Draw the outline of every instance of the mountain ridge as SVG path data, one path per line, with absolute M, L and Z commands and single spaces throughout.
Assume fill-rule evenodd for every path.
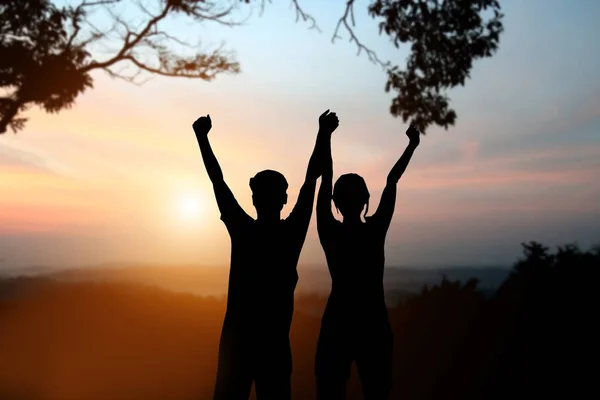
M 195 265 L 187 264 L 175 265 L 122 263 L 104 263 L 73 268 L 34 267 L 14 270 L 0 275 L 11 277 L 20 276 L 34 276 L 69 282 L 88 281 L 139 283 L 145 285 L 159 287 L 174 292 L 183 292 L 206 296 L 219 296 L 227 293 L 229 267 L 214 265 Z M 510 273 L 510 267 L 491 267 L 451 266 L 440 268 L 427 268 L 400 266 L 389 266 L 385 268 L 384 285 L 386 291 L 419 292 L 424 285 L 433 285 L 439 283 L 445 275 L 449 280 L 465 282 L 472 278 L 478 279 L 480 291 L 494 291 Z M 298 267 L 299 280 L 296 293 L 305 293 L 328 294 L 331 283 L 327 267 L 320 264 L 303 264 Z

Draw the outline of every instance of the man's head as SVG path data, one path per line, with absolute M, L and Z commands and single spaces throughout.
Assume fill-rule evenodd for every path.
M 365 216 L 368 211 L 368 206 L 370 195 L 364 179 L 358 174 L 351 173 L 349 174 L 345 174 L 339 177 L 334 186 L 333 193 L 333 200 L 336 207 L 342 214 L 345 217 L 352 218 L 359 217 L 366 205 Z
M 253 203 L 258 212 L 263 212 L 267 213 L 280 212 L 283 207 L 287 202 L 287 192 L 288 184 L 284 176 L 279 172 L 271 170 L 265 170 L 256 174 L 250 181 L 250 187 L 252 191 L 252 195 Z

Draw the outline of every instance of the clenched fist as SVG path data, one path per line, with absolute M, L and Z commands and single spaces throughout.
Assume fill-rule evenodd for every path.
M 327 109 L 319 118 L 319 131 L 329 134 L 333 133 L 338 126 L 339 125 L 339 121 L 335 113 L 331 113 Z
M 212 124 L 211 119 L 209 114 L 205 115 L 207 116 L 203 116 L 197 119 L 193 124 L 193 128 L 196 134 L 199 135 L 207 135 L 211 129 L 212 128 Z

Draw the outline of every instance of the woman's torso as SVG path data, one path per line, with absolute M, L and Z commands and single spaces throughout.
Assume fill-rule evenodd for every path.
M 381 316 L 386 313 L 383 284 L 385 257 L 384 247 L 385 241 L 385 233 L 379 232 L 376 225 L 371 223 L 367 219 L 367 222 L 354 225 L 348 225 L 336 221 L 331 233 L 331 237 L 323 242 L 325 252 L 332 281 L 332 288 L 326 312 L 361 319 Z

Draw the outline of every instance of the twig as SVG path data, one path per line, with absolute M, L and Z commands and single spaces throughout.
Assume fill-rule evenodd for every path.
M 337 24 L 331 40 L 334 44 L 336 39 L 342 39 L 339 35 L 340 27 L 344 27 L 350 36 L 349 41 L 355 43 L 358 48 L 357 55 L 364 51 L 371 62 L 378 64 L 384 68 L 390 67 L 390 61 L 384 62 L 377 56 L 376 52 L 366 46 L 358 39 L 353 30 L 355 25 L 354 10 L 353 8 L 355 0 L 347 0 L 345 12 L 339 20 Z M 350 19 L 350 22 L 347 20 Z
M 291 2 L 291 6 L 293 6 L 295 10 L 296 14 L 296 22 L 298 22 L 301 18 L 304 22 L 308 22 L 312 25 L 308 28 L 310 29 L 314 29 L 321 33 L 322 32 L 320 28 L 318 26 L 314 17 L 304 11 L 302 7 L 299 5 L 298 0 L 292 0 Z

